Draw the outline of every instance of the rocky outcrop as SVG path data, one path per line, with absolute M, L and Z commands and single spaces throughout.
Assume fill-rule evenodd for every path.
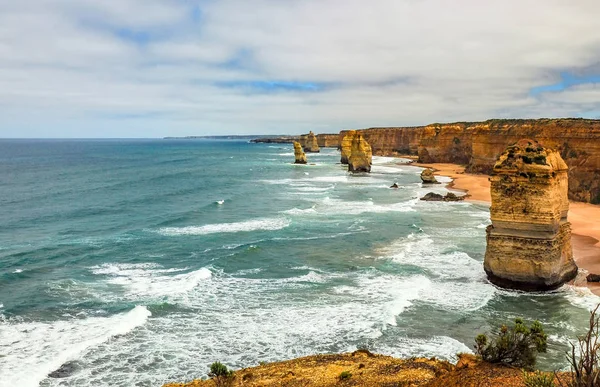
M 351 153 L 352 144 L 356 131 L 354 130 L 350 130 L 348 131 L 344 131 L 344 135 L 340 140 L 340 145 L 341 157 L 340 162 L 343 164 L 347 164 Z
M 448 192 L 445 196 L 433 192 L 429 192 L 424 196 L 420 198 L 420 200 L 427 201 L 440 201 L 451 202 L 462 201 L 464 200 L 464 196 L 458 196 L 452 192 Z
M 320 148 L 319 147 L 317 138 L 315 134 L 311 131 L 310 131 L 308 135 L 302 135 L 301 138 L 304 142 L 302 144 L 305 152 L 316 153 L 320 152 Z
M 372 156 L 372 151 L 370 146 L 364 138 L 360 132 L 356 132 L 353 137 L 350 151 L 350 155 L 348 159 L 348 171 L 353 172 L 371 172 Z
M 306 156 L 300 143 L 298 142 L 294 142 L 293 144 L 294 146 L 295 164 L 306 164 L 307 162 Z
M 425 168 L 421 173 L 420 177 L 422 181 L 423 184 L 439 184 L 434 175 L 434 171 L 430 168 Z
M 578 273 L 573 258 L 571 244 L 571 229 L 567 217 L 569 204 L 567 196 L 568 183 L 567 166 L 558 151 L 545 147 L 533 140 L 520 140 L 502 153 L 495 164 L 490 178 L 492 203 L 490 210 L 491 224 L 487 229 L 487 245 L 484 263 L 484 268 L 490 281 L 500 286 L 525 290 L 542 290 L 553 289 L 572 279 Z

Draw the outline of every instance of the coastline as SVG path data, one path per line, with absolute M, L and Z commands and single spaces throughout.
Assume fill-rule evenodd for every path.
M 600 222 L 596 221 L 600 218 L 600 205 L 571 201 L 568 218 L 572 229 L 572 245 L 574 258 L 578 267 L 595 274 L 600 274 Z M 446 176 L 454 179 L 447 187 L 467 193 L 466 201 L 491 203 L 489 175 L 465 173 L 463 165 L 444 163 L 434 163 L 428 164 L 412 163 L 416 166 L 433 168 L 435 175 Z M 600 296 L 600 283 L 588 283 L 588 288 L 595 294 Z

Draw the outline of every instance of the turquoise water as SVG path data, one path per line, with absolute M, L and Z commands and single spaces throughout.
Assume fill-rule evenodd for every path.
M 332 148 L 308 157 L 314 165 L 294 166 L 291 146 L 215 140 L 97 140 L 43 141 L 1 140 L 0 151 L 0 385 L 40 386 L 152 386 L 204 376 L 210 363 L 219 360 L 234 368 L 317 353 L 348 351 L 361 347 L 396 356 L 436 356 L 452 360 L 457 352 L 470 351 L 474 335 L 517 316 L 541 320 L 550 336 L 550 352 L 540 360 L 544 368 L 562 367 L 567 340 L 584 330 L 588 307 L 598 301 L 589 292 L 566 287 L 550 294 L 525 294 L 499 290 L 487 282 L 482 267 L 488 211 L 484 204 L 420 202 L 417 198 L 430 191 L 445 192 L 443 185 L 423 189 L 419 177 L 420 169 L 390 158 L 375 157 L 371 175 L 350 176 L 339 163 L 339 153 Z M 60 378 L 46 376 L 66 363 L 70 370 Z M 396 190 L 387 188 L 396 181 L 402 187 Z

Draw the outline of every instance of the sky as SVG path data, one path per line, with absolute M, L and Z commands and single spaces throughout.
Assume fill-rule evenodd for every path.
M 474 121 L 495 118 L 577 117 L 600 118 L 600 0 L 155 0 L 0 0 L 0 137 L 69 137 L 82 138 L 249 134 L 335 133 L 348 128 L 422 125 L 435 122 Z

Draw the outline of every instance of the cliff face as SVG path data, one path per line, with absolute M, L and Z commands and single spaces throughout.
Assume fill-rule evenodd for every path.
M 574 200 L 600 204 L 600 121 L 596 120 L 568 119 L 542 119 L 540 120 L 511 120 L 507 121 L 495 120 L 473 126 L 472 131 L 473 155 L 467 170 L 474 172 L 489 172 L 493 160 L 507 144 L 513 143 L 522 137 L 533 137 L 546 146 L 559 150 L 564 160 L 569 167 L 569 197 Z
M 301 144 L 300 143 L 295 141 L 293 144 L 294 146 L 295 164 L 306 164 L 307 160 Z
M 372 160 L 372 151 L 371 147 L 368 143 L 364 138 L 360 132 L 356 132 L 352 139 L 350 154 L 348 161 L 348 171 L 353 172 L 370 172 L 371 168 Z
M 557 151 L 544 147 L 535 140 L 521 140 L 514 145 L 507 148 L 500 156 L 495 164 L 490 178 L 492 202 L 490 213 L 492 224 L 487 229 L 487 245 L 484 263 L 485 270 L 490 280 L 500 286 L 529 290 L 542 290 L 555 288 L 576 276 L 577 268 L 573 260 L 571 245 L 571 230 L 567 218 L 569 204 L 567 196 L 568 179 L 567 172 L 568 167 Z
M 439 124 L 434 124 L 418 127 L 372 128 L 363 130 L 363 135 L 372 147 L 374 155 L 393 156 L 400 154 L 418 154 L 420 162 L 426 163 L 443 162 L 457 163 L 467 165 L 467 172 L 480 173 L 490 173 L 497 157 L 503 152 L 505 148 L 523 138 L 535 138 L 546 146 L 559 150 L 569 169 L 569 197 L 574 200 L 600 204 L 600 120 L 570 119 L 539 119 L 537 120 L 489 120 L 484 122 Z M 339 136 L 341 140 L 347 131 L 342 131 Z
M 339 134 L 318 134 L 316 136 L 317 138 L 317 142 L 319 147 L 334 147 L 338 148 L 340 144 L 339 138 Z

